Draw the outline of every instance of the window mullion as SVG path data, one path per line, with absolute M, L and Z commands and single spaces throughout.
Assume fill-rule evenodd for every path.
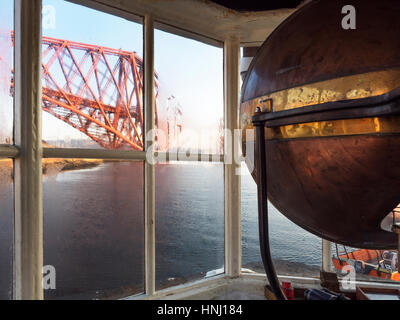
M 19 154 L 19 150 L 17 147 L 9 145 L 0 145 L 0 157 L 9 157 L 14 158 L 18 156 Z
M 145 160 L 144 179 L 145 223 L 145 293 L 152 296 L 155 292 L 155 168 L 153 163 Z M 145 133 L 155 129 L 155 121 L 154 68 L 154 24 L 153 19 L 150 15 L 146 15 L 144 19 L 144 101 Z M 152 142 L 147 139 L 145 134 L 145 151 L 149 151 Z M 154 158 L 154 154 L 147 155 L 147 159 Z
M 241 271 L 241 193 L 240 163 L 235 163 L 234 151 L 235 147 L 232 141 L 228 141 L 233 138 L 233 131 L 239 127 L 238 109 L 239 97 L 239 82 L 240 72 L 239 68 L 240 58 L 240 42 L 236 39 L 224 41 L 224 88 L 225 92 L 224 97 L 224 123 L 226 131 L 232 134 L 225 134 L 225 139 L 224 143 L 226 159 L 224 166 L 225 213 L 225 271 L 228 276 L 232 277 L 239 276 Z
M 332 251 L 331 242 L 327 240 L 323 239 L 322 240 L 322 271 L 327 272 L 331 272 L 332 270 Z
M 41 16 L 42 0 L 15 0 L 15 52 L 14 56 L 15 66 L 14 78 L 15 84 L 15 121 L 14 126 L 15 130 L 14 137 L 15 143 L 20 149 L 20 155 L 15 160 L 15 205 L 14 228 L 14 279 L 13 294 L 15 299 L 43 299 L 42 278 L 43 254 L 43 225 L 42 194 L 42 155 L 41 122 Z
M 43 148 L 43 158 L 70 158 L 93 159 L 100 159 L 107 160 L 105 159 L 124 160 L 136 160 L 141 161 L 145 160 L 146 155 L 144 151 L 128 150 L 117 150 L 95 149 L 69 148 Z

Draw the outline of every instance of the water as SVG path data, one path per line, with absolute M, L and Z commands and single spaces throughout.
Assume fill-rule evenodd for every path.
M 45 295 L 47 299 L 62 298 L 111 298 L 143 292 L 144 288 L 144 245 L 143 166 L 141 162 L 106 162 L 95 168 L 61 172 L 45 176 L 43 181 L 44 231 L 44 264 L 56 266 L 56 290 L 46 290 Z M 158 289 L 192 279 L 204 277 L 208 271 L 222 268 L 224 263 L 224 211 L 223 164 L 178 163 L 156 165 L 156 285 Z M 270 206 L 272 253 L 274 258 L 316 266 L 321 265 L 321 241 L 290 222 Z M 258 233 L 256 187 L 250 176 L 242 176 L 242 203 L 243 265 L 260 264 Z M 8 196 L 0 197 L 3 229 L 6 224 L 5 213 L 12 212 L 10 188 Z M 2 259 L 1 271 L 10 270 L 9 259 Z M 3 254 L 10 251 L 6 241 L 2 241 L 1 249 Z M 7 272 L 1 272 L 0 285 L 7 277 Z
M 12 270 L 13 248 L 13 186 L 11 176 L 12 165 L 10 160 L 0 159 L 0 300 L 10 299 L 12 296 Z
M 44 265 L 53 265 L 56 269 L 57 290 L 45 290 L 45 298 L 96 298 L 107 297 L 104 293 L 115 295 L 121 294 L 130 287 L 132 293 L 143 291 L 144 267 L 144 226 L 143 203 L 143 165 L 139 163 L 117 162 L 113 163 L 105 163 L 95 168 L 62 172 L 52 176 L 44 178 L 43 188 L 44 232 Z
M 321 239 L 313 235 L 294 224 L 284 216 L 269 202 L 269 228 L 271 252 L 274 259 L 279 259 L 288 261 L 302 263 L 310 266 L 321 267 Z M 261 259 L 259 246 L 258 229 L 257 196 L 257 187 L 252 177 L 248 174 L 241 177 L 242 189 L 241 188 L 242 205 L 242 260 L 244 265 L 248 264 L 261 263 Z
M 199 164 L 188 163 L 184 164 L 171 164 L 157 165 L 156 171 L 156 287 L 161 288 L 174 284 L 174 280 L 180 281 L 189 279 L 193 277 L 203 277 L 205 272 L 223 267 L 224 261 L 224 176 L 222 164 Z

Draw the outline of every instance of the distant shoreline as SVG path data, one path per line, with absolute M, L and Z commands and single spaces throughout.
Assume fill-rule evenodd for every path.
M 68 159 L 54 158 L 52 159 L 43 159 L 42 162 L 43 175 L 53 175 L 58 173 L 62 171 L 67 171 L 83 169 L 92 168 L 96 167 L 104 163 L 104 160 L 98 159 Z M 3 176 L 7 176 L 12 177 L 13 173 L 12 171 L 13 165 L 12 159 L 0 159 L 0 174 Z
M 105 162 L 104 160 L 98 159 L 43 159 L 42 161 L 43 175 L 56 173 L 62 171 L 67 171 L 83 169 L 92 168 L 96 167 Z

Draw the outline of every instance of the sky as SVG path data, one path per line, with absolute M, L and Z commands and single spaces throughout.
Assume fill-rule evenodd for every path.
M 160 95 L 159 100 L 160 112 L 165 112 L 167 98 L 173 96 L 183 113 L 182 122 L 184 129 L 189 129 L 213 139 L 211 131 L 218 130 L 219 122 L 223 115 L 223 50 L 200 42 L 164 32 L 159 30 L 155 30 L 155 69 L 159 76 Z M 43 36 L 56 38 L 132 51 L 143 57 L 143 29 L 141 24 L 130 21 L 81 6 L 60 0 L 43 0 Z M 46 112 L 43 112 L 43 140 L 72 139 L 88 139 L 84 134 Z M 4 64 L 0 59 L 0 80 L 4 79 L 0 84 L 0 117 L 4 119 L 10 116 L 10 105 L 12 101 L 7 92 L 7 74 L 10 70 L 10 62 Z M 8 0 L 1 0 L 0 5 L 1 19 L 0 30 L 10 29 L 12 25 L 11 17 L 12 1 Z M 2 136 L 6 135 L 5 131 L 12 132 L 12 120 L 8 119 L 7 123 L 11 128 L 5 129 L 4 125 L 0 132 Z M 5 51 L 12 57 L 12 50 L 7 50 L 7 45 Z M 3 45 L 5 41 L 1 40 L 0 51 Z M 3 58 L 8 54 L 2 54 Z
M 11 140 L 13 135 L 13 100 L 10 94 L 10 87 L 12 64 L 12 55 L 13 57 L 10 38 L 10 30 L 12 29 L 13 21 L 12 17 L 13 9 L 13 4 L 11 0 L 1 0 L 0 5 L 0 144 L 8 144 L 12 142 Z

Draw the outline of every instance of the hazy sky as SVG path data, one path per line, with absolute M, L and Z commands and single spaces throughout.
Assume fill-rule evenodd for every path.
M 12 51 L 10 37 L 10 30 L 12 29 L 13 21 L 12 17 L 13 9 L 12 1 L 8 0 L 1 0 L 0 5 L 0 144 L 10 143 L 13 133 L 13 101 L 10 95 L 11 67 L 12 69 Z
M 218 129 L 219 121 L 223 115 L 223 50 L 218 48 L 189 39 L 164 32 L 159 30 L 155 30 L 155 67 L 159 77 L 160 94 L 158 103 L 161 111 L 165 110 L 167 98 L 173 95 L 181 107 L 183 114 L 182 123 L 184 128 L 193 130 L 197 132 L 205 132 L 213 139 L 211 131 Z M 58 38 L 130 51 L 135 51 L 139 56 L 143 57 L 143 42 L 142 25 L 88 8 L 60 0 L 43 0 L 44 9 L 43 36 Z M 13 6 L 13 0 L 0 0 L 0 7 L 0 143 L 5 143 L 5 137 L 12 137 L 12 100 L 9 93 L 9 85 L 11 77 L 12 59 L 12 49 L 8 40 L 9 33 L 13 28 L 12 16 Z M 43 111 L 43 139 L 48 140 L 65 139 L 88 139 L 85 135 L 62 121 Z
M 166 98 L 173 94 L 182 106 L 184 127 L 199 131 L 203 128 L 218 128 L 219 119 L 223 116 L 223 53 L 221 49 L 192 40 L 155 30 L 155 67 L 160 79 L 160 104 L 165 106 Z M 44 0 L 43 5 L 55 9 L 55 26 L 49 18 L 44 25 L 43 35 L 45 36 L 104 46 L 136 52 L 143 57 L 142 25 L 61 0 Z M 64 137 L 75 138 L 85 137 L 82 133 L 50 115 L 43 112 L 43 139 L 48 140 L 59 139 Z M 52 13 L 52 9 L 44 13 Z

